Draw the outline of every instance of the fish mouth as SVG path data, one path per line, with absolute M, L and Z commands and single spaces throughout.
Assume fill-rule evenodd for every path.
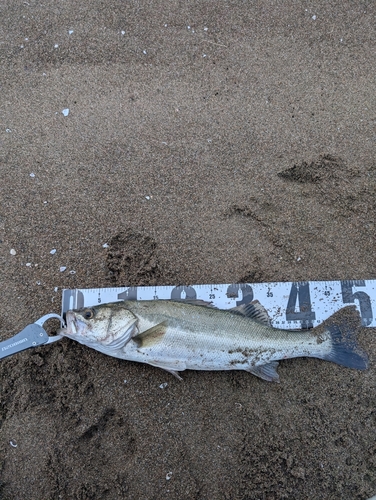
M 78 330 L 78 326 L 77 321 L 74 314 L 70 311 L 69 310 L 66 314 L 66 328 L 64 328 L 60 329 L 60 333 L 66 336 L 73 337 L 77 336 Z

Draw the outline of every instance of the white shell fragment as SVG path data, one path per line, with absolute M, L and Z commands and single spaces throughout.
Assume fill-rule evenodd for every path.
M 11 249 L 10 252 L 10 254 L 14 256 L 15 254 L 16 256 L 16 252 L 17 253 L 15 249 Z
M 62 112 L 62 113 L 65 117 L 69 115 L 69 110 L 70 112 L 69 108 L 65 108 L 67 109 L 63 109 Z
M 161 384 L 160 383 L 159 388 L 163 389 L 167 387 L 168 385 L 168 383 L 166 382 Z
M 109 247 L 108 243 L 106 243 L 101 246 L 104 248 L 108 248 Z
M 66 270 L 66 266 L 61 266 L 60 268 L 60 272 L 64 272 Z
M 73 34 L 74 32 L 74 30 L 70 29 L 72 30 L 68 30 L 69 35 Z
M 168 472 L 166 475 L 166 480 L 170 480 L 172 477 L 172 472 Z
M 76 271 L 74 270 L 70 270 L 69 272 L 71 275 L 76 274 Z
M 317 18 L 316 14 L 315 16 L 314 14 L 312 17 L 313 20 L 316 20 Z
M 10 442 L 9 442 L 12 447 L 15 448 L 18 446 L 16 442 L 14 440 L 10 440 Z
M 30 177 L 34 178 L 35 177 L 35 173 L 31 172 L 33 173 L 30 173 Z
M 56 253 L 56 249 L 52 249 L 50 252 L 51 255 L 54 255 Z
M 54 290 L 54 292 L 57 292 L 58 291 L 58 287 L 55 287 Z
M 26 263 L 26 267 L 31 267 L 32 265 L 30 262 L 28 263 Z

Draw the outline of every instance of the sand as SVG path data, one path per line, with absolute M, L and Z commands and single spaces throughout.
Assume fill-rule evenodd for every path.
M 0 7 L 0 185 L 1 341 L 48 312 L 60 313 L 61 289 L 114 286 L 376 278 L 375 226 L 376 192 L 375 141 L 375 2 L 321 1 L 314 2 L 179 2 L 67 1 L 38 3 L 5 0 Z M 4 499 L 253 499 L 365 499 L 376 493 L 375 329 L 363 328 L 357 338 L 370 357 L 370 369 L 362 373 L 316 359 L 283 360 L 279 369 L 281 384 L 267 383 L 245 372 L 185 372 L 183 383 L 154 367 L 113 359 L 67 339 L 1 360 L 0 496 Z

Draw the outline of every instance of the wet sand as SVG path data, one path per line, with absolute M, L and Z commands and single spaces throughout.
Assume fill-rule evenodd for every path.
M 148 3 L 91 0 L 83 4 L 71 1 L 48 2 L 3 2 L 0 8 L 0 185 L 1 340 L 8 338 L 45 313 L 60 312 L 61 289 L 114 286 L 376 278 L 375 224 L 376 196 L 375 139 L 375 6 L 373 2 L 257 3 L 228 2 Z M 370 370 L 359 372 L 315 359 L 286 360 L 279 365 L 280 384 L 267 383 L 245 372 L 185 372 L 183 383 L 157 368 L 110 358 L 68 339 L 1 360 L 0 496 L 4 499 L 240 499 L 365 499 L 376 493 L 375 329 L 363 328 L 357 338 L 370 357 Z

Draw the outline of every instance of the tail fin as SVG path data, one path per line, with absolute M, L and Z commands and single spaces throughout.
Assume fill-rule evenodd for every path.
M 361 370 L 367 369 L 368 365 L 368 359 L 367 354 L 358 347 L 354 338 L 346 338 L 343 336 L 341 327 L 333 325 L 328 327 L 328 329 L 331 335 L 332 343 L 332 349 L 329 355 L 322 358 L 350 368 Z
M 367 354 L 358 347 L 355 336 L 355 332 L 360 323 L 360 317 L 358 312 L 354 306 L 349 306 L 342 309 L 339 313 L 341 313 L 341 319 L 336 319 L 338 312 L 329 319 L 325 329 L 330 333 L 332 344 L 332 349 L 330 353 L 321 358 L 353 369 L 364 370 L 368 368 L 368 359 Z

